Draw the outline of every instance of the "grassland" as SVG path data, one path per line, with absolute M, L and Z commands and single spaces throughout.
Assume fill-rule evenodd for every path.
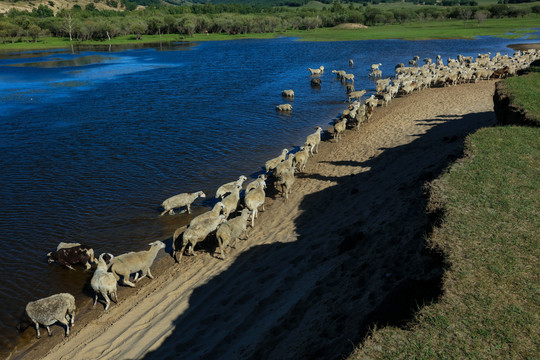
M 286 32 L 287 36 L 299 36 L 302 40 L 317 41 L 369 40 L 386 39 L 421 40 L 430 39 L 453 39 L 457 38 L 470 39 L 480 36 L 494 36 L 510 38 L 516 38 L 527 37 L 526 33 L 533 32 L 532 28 L 538 28 L 540 21 L 539 15 L 525 18 L 488 19 L 482 23 L 471 20 L 466 22 L 462 20 L 413 22 L 401 25 L 392 25 L 376 26 L 363 29 L 352 29 L 321 28 L 310 31 Z
M 166 35 L 143 35 L 140 40 L 136 40 L 135 36 L 122 36 L 116 37 L 111 40 L 99 41 L 70 42 L 68 38 L 61 38 L 47 37 L 36 42 L 21 42 L 0 44 L 0 51 L 5 50 L 10 51 L 55 48 L 68 48 L 72 45 L 141 45 L 147 43 L 160 43 L 180 41 L 189 41 L 194 42 L 205 41 L 251 39 L 268 39 L 280 36 L 297 37 L 301 40 L 312 41 L 334 41 L 392 39 L 416 40 L 435 39 L 473 38 L 477 36 L 496 36 L 510 38 L 535 38 L 526 34 L 534 32 L 533 28 L 538 28 L 540 21 L 540 15 L 521 18 L 489 19 L 480 24 L 474 21 L 439 21 L 417 22 L 400 25 L 390 25 L 378 26 L 360 29 L 324 28 L 306 31 L 291 31 L 270 33 L 230 35 L 222 34 L 195 34 L 191 37 L 176 34 Z
M 465 146 L 465 157 L 453 165 L 446 174 L 431 184 L 433 209 L 442 209 L 444 214 L 439 225 L 428 239 L 428 245 L 444 254 L 446 266 L 443 282 L 443 294 L 439 301 L 421 309 L 407 329 L 388 327 L 376 330 L 366 339 L 365 343 L 350 356 L 349 360 L 372 358 L 389 359 L 538 359 L 540 354 L 540 281 L 538 270 L 540 254 L 540 140 L 540 128 L 508 126 L 485 128 L 468 137 Z M 540 119 L 538 72 L 526 76 L 507 79 L 513 103 L 520 104 Z
M 515 77 L 506 79 L 504 83 L 509 95 L 511 103 L 512 103 L 521 108 L 525 109 L 528 114 L 531 114 L 534 119 L 536 119 L 540 127 L 540 67 L 536 67 L 534 71 L 521 77 Z

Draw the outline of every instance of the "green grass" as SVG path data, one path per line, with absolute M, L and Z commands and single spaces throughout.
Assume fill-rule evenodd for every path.
M 452 166 L 451 171 L 434 183 L 437 200 L 444 202 L 445 213 L 444 222 L 429 241 L 431 246 L 443 250 L 449 267 L 444 276 L 444 294 L 440 301 L 424 308 L 418 313 L 415 325 L 409 331 L 389 327 L 375 331 L 362 347 L 350 356 L 349 360 L 372 358 L 387 359 L 537 359 L 540 353 L 540 283 L 538 269 L 540 254 L 540 134 L 539 128 L 515 127 L 484 128 L 467 139 L 467 151 L 470 156 Z
M 520 38 L 531 32 L 531 28 L 540 26 L 540 16 L 536 16 L 514 19 L 489 19 L 480 24 L 472 20 L 465 23 L 461 21 L 436 21 L 408 23 L 403 25 L 386 25 L 353 30 L 330 28 L 324 28 L 307 31 L 290 31 L 273 33 L 233 35 L 217 34 L 196 34 L 192 37 L 175 34 L 169 35 L 143 35 L 141 40 L 136 40 L 134 35 L 113 38 L 111 41 L 88 41 L 80 42 L 74 41 L 70 43 L 69 39 L 48 37 L 37 42 L 23 42 L 0 44 L 0 51 L 6 50 L 11 51 L 56 48 L 69 48 L 72 44 L 93 45 L 118 45 L 129 44 L 138 45 L 148 43 L 179 41 L 200 41 L 250 39 L 267 39 L 282 36 L 298 37 L 302 40 L 313 41 L 334 41 L 390 39 L 418 40 L 431 39 L 445 39 L 462 38 L 469 39 L 479 36 L 498 36 L 512 38 Z M 516 34 L 508 35 L 509 31 Z
M 438 301 L 419 310 L 414 320 L 406 330 L 389 327 L 375 330 L 347 360 L 367 359 L 540 359 L 540 128 L 520 126 L 500 126 L 478 130 L 466 139 L 465 157 L 452 165 L 447 173 L 432 183 L 432 207 L 444 209 L 442 222 L 428 239 L 428 246 L 444 253 L 446 266 L 443 278 L 443 294 Z M 536 73 L 505 80 L 514 91 L 511 102 L 529 108 L 531 114 L 539 118 L 540 73 Z
M 505 78 L 504 83 L 509 95 L 511 103 L 512 103 L 523 109 L 534 117 L 540 124 L 540 68 L 536 68 L 537 72 L 532 72 L 526 75 L 518 77 Z
M 452 39 L 459 38 L 470 39 L 480 36 L 495 36 L 511 38 L 517 38 L 525 36 L 526 33 L 533 32 L 532 28 L 540 26 L 540 16 L 531 16 L 531 17 L 512 19 L 488 19 L 480 25 L 477 21 L 471 20 L 466 23 L 462 20 L 446 21 L 436 21 L 408 23 L 403 25 L 393 25 L 375 26 L 364 29 L 357 29 L 353 30 L 329 28 L 322 28 L 314 30 L 308 32 L 304 31 L 288 31 L 285 35 L 292 35 L 300 37 L 304 40 L 315 41 L 365 40 L 388 39 L 420 40 L 431 39 Z M 519 35 L 508 35 L 509 32 L 519 32 Z

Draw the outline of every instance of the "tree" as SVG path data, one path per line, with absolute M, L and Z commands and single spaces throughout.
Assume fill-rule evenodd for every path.
M 70 10 L 66 10 L 64 14 L 65 14 L 62 26 L 63 30 L 69 35 L 70 43 L 73 39 L 73 33 L 75 24 L 74 20 L 72 16 L 72 12 Z
M 40 17 L 38 18 L 53 17 L 54 15 L 54 11 L 47 6 L 42 4 L 41 5 L 40 4 L 36 10 L 35 7 L 32 11 L 32 14 L 35 16 Z
M 136 35 L 136 39 L 139 40 L 141 39 L 143 34 L 147 31 L 148 27 L 147 23 L 143 20 L 141 19 L 137 19 L 139 20 L 135 20 L 130 26 L 130 32 Z
M 477 10 L 474 16 L 478 23 L 478 25 L 479 25 L 485 21 L 489 16 L 489 12 L 484 10 Z
M 36 43 L 38 39 L 42 29 L 37 25 L 35 24 L 33 24 L 29 26 L 28 30 L 28 34 L 32 39 Z

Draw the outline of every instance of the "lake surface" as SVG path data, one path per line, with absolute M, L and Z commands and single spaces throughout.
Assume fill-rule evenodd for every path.
M 213 204 L 212 199 L 219 184 L 237 179 L 240 174 L 256 177 L 265 161 L 278 155 L 284 147 L 292 149 L 300 145 L 316 125 L 327 126 L 346 106 L 346 90 L 330 70 L 344 70 L 356 76 L 355 88 L 373 90 L 376 85 L 367 77 L 371 63 L 382 63 L 383 77 L 391 76 L 395 65 L 417 55 L 422 59 L 440 54 L 444 60 L 459 54 L 476 57 L 478 53 L 513 53 L 507 44 L 531 42 L 526 40 L 509 40 L 486 37 L 475 40 L 304 42 L 289 38 L 197 43 L 174 43 L 134 49 L 108 47 L 15 53 L 0 53 L 0 150 L 0 291 L 3 303 L 0 312 L 0 357 L 17 342 L 16 323 L 27 302 L 59 292 L 69 292 L 80 298 L 87 297 L 82 288 L 91 275 L 80 268 L 73 272 L 47 263 L 46 256 L 60 242 L 78 242 L 92 246 L 96 253 L 109 252 L 116 254 L 147 249 L 151 240 L 169 238 L 174 230 L 186 222 L 185 215 L 159 217 L 162 200 L 178 193 L 204 190 L 208 200 L 196 202 L 199 211 Z M 316 68 L 325 66 L 321 88 L 311 88 L 308 68 Z M 294 106 L 291 114 L 277 113 L 274 106 L 288 101 Z M 280 95 L 283 89 L 294 89 L 295 100 L 286 100 Z M 348 59 L 354 59 L 354 67 L 348 67 Z M 62 331 L 56 328 L 54 336 L 61 336 Z

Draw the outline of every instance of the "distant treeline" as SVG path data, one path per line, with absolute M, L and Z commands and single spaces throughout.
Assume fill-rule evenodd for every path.
M 413 8 L 394 8 L 382 9 L 378 7 L 356 5 L 352 3 L 344 4 L 335 1 L 321 9 L 278 7 L 233 4 L 198 4 L 187 6 L 160 6 L 150 5 L 144 10 L 130 11 L 126 5 L 131 3 L 121 0 L 125 10 L 121 11 L 107 10 L 98 11 L 93 3 L 89 3 L 84 9 L 77 5 L 68 10 L 62 10 L 55 15 L 49 6 L 41 5 L 31 12 L 12 9 L 6 14 L 0 17 L 0 42 L 36 41 L 44 36 L 64 37 L 79 41 L 92 40 L 105 40 L 124 35 L 132 35 L 138 38 L 146 34 L 177 34 L 191 36 L 196 33 L 223 33 L 227 34 L 268 33 L 290 30 L 307 30 L 324 27 L 331 27 L 345 23 L 361 23 L 370 26 L 432 20 L 461 19 L 482 22 L 489 18 L 522 17 L 532 13 L 540 14 L 540 6 L 536 5 L 528 8 L 522 7 L 517 8 L 502 4 L 486 6 L 421 6 Z M 120 5 L 114 0 L 101 0 L 114 5 Z

